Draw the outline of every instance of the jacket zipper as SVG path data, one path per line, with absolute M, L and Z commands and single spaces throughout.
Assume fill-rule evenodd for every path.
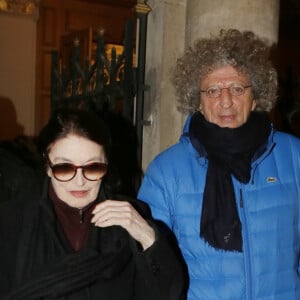
M 80 224 L 83 224 L 84 222 L 84 213 L 83 209 L 79 209 L 79 212 Z
M 245 269 L 246 275 L 245 273 L 246 279 L 246 295 L 248 295 L 247 299 L 252 300 L 253 298 L 253 289 L 252 285 L 253 271 L 251 264 L 251 259 L 249 242 L 248 227 L 247 228 L 248 220 L 247 215 L 245 209 L 245 204 L 243 197 L 243 192 L 241 186 L 240 187 L 239 191 L 240 197 L 239 202 L 240 206 L 240 210 L 242 215 L 245 222 L 244 231 L 245 229 L 245 236 L 244 245 Z M 272 150 L 276 143 L 272 143 L 271 145 L 258 161 L 256 161 L 254 165 L 253 165 L 251 178 L 249 182 L 253 185 L 254 183 L 254 175 L 260 162 L 264 159 L 270 154 Z
M 246 295 L 248 295 L 247 299 L 251 300 L 252 298 L 253 300 L 252 291 L 252 276 L 251 257 L 250 253 L 249 240 L 247 223 L 247 218 L 245 210 L 245 204 L 243 198 L 243 194 L 241 186 L 239 190 L 240 197 L 239 201 L 241 210 L 245 224 L 244 229 L 245 233 L 244 248 L 245 265 L 246 291 Z

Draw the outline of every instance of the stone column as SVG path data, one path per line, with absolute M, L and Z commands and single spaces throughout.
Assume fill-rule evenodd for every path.
M 272 43 L 276 43 L 278 38 L 279 18 L 279 0 L 225 0 L 227 1 L 221 0 L 187 0 L 187 12 L 186 35 L 186 45 L 192 45 L 194 40 L 200 37 L 208 37 L 212 34 L 218 33 L 221 29 L 236 28 L 242 30 L 252 30 L 260 36 L 268 39 Z
M 170 81 L 171 68 L 175 65 L 176 59 L 184 52 L 185 38 L 185 18 L 186 0 L 152 0 L 147 2 L 151 8 L 151 12 L 148 15 L 147 44 L 146 55 L 146 64 L 145 83 L 151 88 L 145 92 L 144 101 L 144 120 L 150 121 L 148 126 L 144 126 L 143 131 L 143 139 L 142 162 L 143 169 L 145 169 L 156 154 L 170 145 L 179 138 L 181 131 L 184 116 L 177 111 L 174 91 Z
M 145 83 L 150 86 L 150 90 L 145 93 L 144 114 L 144 119 L 150 121 L 150 125 L 143 127 L 143 140 L 142 163 L 144 171 L 155 155 L 174 143 L 179 139 L 186 116 L 178 112 L 176 108 L 176 103 L 173 87 L 170 82 L 170 75 L 178 57 L 182 55 L 185 48 L 192 44 L 195 39 L 218 33 L 221 28 L 236 28 L 242 30 L 251 30 L 273 43 L 277 42 L 279 19 L 279 0 L 208 0 L 148 0 L 148 4 L 152 9 L 148 16 L 147 45 Z

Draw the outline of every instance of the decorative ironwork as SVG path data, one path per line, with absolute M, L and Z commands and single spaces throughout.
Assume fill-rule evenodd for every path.
M 147 3 L 146 3 L 147 1 L 142 0 L 138 0 L 137 3 L 137 5 L 135 7 L 137 13 L 141 13 L 145 15 L 147 15 L 151 10 L 151 9 Z
M 80 53 L 79 40 L 75 40 L 71 55 L 71 62 L 69 70 L 60 64 L 59 54 L 56 50 L 52 52 L 51 94 L 51 110 L 53 111 L 64 106 L 71 107 L 84 107 L 90 109 L 94 109 L 102 112 L 106 110 L 121 113 L 126 119 L 133 120 L 133 104 L 136 87 L 135 80 L 135 70 L 133 67 L 133 30 L 132 21 L 128 21 L 126 25 L 123 53 L 117 54 L 115 46 L 111 48 L 109 58 L 106 49 L 103 30 L 99 30 L 95 52 L 95 61 L 90 65 L 91 61 L 86 61 L 84 68 L 80 64 Z

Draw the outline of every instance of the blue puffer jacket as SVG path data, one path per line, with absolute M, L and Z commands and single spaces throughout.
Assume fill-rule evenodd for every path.
M 229 252 L 215 249 L 207 244 L 200 236 L 200 220 L 207 167 L 207 162 L 205 158 L 199 156 L 191 144 L 187 135 L 183 134 L 179 142 L 156 157 L 149 166 L 139 192 L 138 198 L 148 203 L 151 207 L 154 217 L 163 221 L 171 228 L 176 235 L 181 249 L 188 266 L 190 279 L 190 285 L 188 295 L 188 300 L 240 300 L 244 299 L 251 300 L 300 300 L 300 270 L 299 266 L 300 244 L 300 140 L 288 134 L 272 131 L 267 150 L 252 166 L 251 181 L 247 184 L 243 184 L 233 179 L 239 216 L 242 224 L 243 246 L 243 252 Z M 184 132 L 188 130 L 190 118 L 188 119 Z

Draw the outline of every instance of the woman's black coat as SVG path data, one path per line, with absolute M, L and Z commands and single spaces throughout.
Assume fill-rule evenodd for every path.
M 184 299 L 185 278 L 180 257 L 174 247 L 166 237 L 165 232 L 160 230 L 160 226 L 150 219 L 149 210 L 145 204 L 136 200 L 124 199 L 131 202 L 134 206 L 149 222 L 155 230 L 157 239 L 155 243 L 145 251 L 141 251 L 139 244 L 129 236 L 126 230 L 117 225 L 106 228 L 100 228 L 90 224 L 87 248 L 74 252 L 64 235 L 55 214 L 51 201 L 48 196 L 48 181 L 42 192 L 42 197 L 32 196 L 31 200 L 26 199 L 4 202 L 0 208 L 0 299 L 5 300 L 47 299 L 96 300 L 171 300 Z M 98 203 L 108 198 L 101 187 Z

